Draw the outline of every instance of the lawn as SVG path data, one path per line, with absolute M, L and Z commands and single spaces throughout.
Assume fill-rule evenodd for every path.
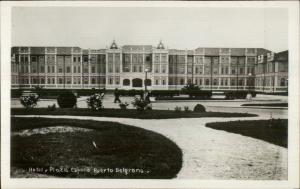
M 174 178 L 180 170 L 182 165 L 182 152 L 176 144 L 162 135 L 154 132 L 139 128 L 114 122 L 107 122 L 87 120 L 58 119 L 44 118 L 23 118 L 11 117 L 11 159 L 12 177 L 24 177 L 30 173 L 30 177 L 41 177 L 39 175 L 73 178 L 112 178 L 165 179 Z M 87 131 L 65 132 L 36 133 L 31 135 L 23 135 L 17 134 L 25 131 L 30 132 L 41 129 L 57 128 L 59 127 L 69 127 L 78 129 L 87 128 Z
M 288 103 L 261 103 L 259 104 L 243 104 L 240 106 L 259 106 L 274 107 L 288 107 Z
M 238 113 L 216 112 L 206 112 L 200 113 L 191 111 L 187 112 L 183 111 L 179 112 L 176 112 L 172 110 L 149 110 L 142 112 L 140 112 L 134 109 L 120 110 L 122 109 L 105 109 L 98 111 L 93 111 L 89 109 L 84 108 L 80 108 L 62 109 L 58 108 L 52 112 L 46 108 L 35 108 L 31 109 L 19 108 L 11 108 L 11 115 L 61 115 L 84 116 L 108 117 L 132 118 L 141 119 L 160 119 L 183 118 L 190 118 L 213 117 L 253 117 L 258 116 L 254 114 L 242 113 Z
M 255 120 L 237 121 L 221 122 L 207 123 L 206 126 L 214 129 L 221 130 L 255 138 L 258 139 L 263 140 L 270 143 L 287 148 L 288 146 L 288 120 L 286 119 L 272 119 L 268 120 Z

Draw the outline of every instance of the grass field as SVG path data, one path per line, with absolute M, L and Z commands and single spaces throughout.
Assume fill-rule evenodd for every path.
M 288 146 L 288 120 L 286 119 L 272 119 L 268 120 L 253 120 L 239 121 L 219 122 L 211 123 L 207 123 L 206 126 L 214 129 L 221 130 L 234 133 L 243 135 L 266 141 L 271 143 L 277 145 L 287 148 Z
M 39 175 L 43 175 L 74 178 L 133 178 L 162 179 L 175 178 L 182 165 L 182 153 L 176 144 L 160 134 L 154 132 L 139 128 L 114 122 L 105 122 L 86 120 L 58 119 L 42 118 L 23 118 L 11 117 L 11 129 L 12 133 L 11 140 L 11 159 L 12 177 L 23 177 L 35 169 L 35 174 L 28 174 L 32 177 L 41 177 Z M 91 130 L 87 131 L 47 133 L 46 134 L 36 133 L 29 136 L 20 135 L 16 134 L 28 129 L 28 133 L 39 128 L 53 127 L 55 126 L 69 126 L 79 128 L 87 128 Z M 96 146 L 92 145 L 94 141 Z
M 134 109 L 120 110 L 122 109 L 104 109 L 100 111 L 92 111 L 89 109 L 83 108 L 63 109 L 57 108 L 56 110 L 52 111 L 47 110 L 47 108 L 35 108 L 31 109 L 17 108 L 11 108 L 11 115 L 61 115 L 84 116 L 108 117 L 132 118 L 141 119 L 159 119 L 182 118 L 190 118 L 213 117 L 253 117 L 258 116 L 254 114 L 242 113 L 237 113 L 215 112 L 206 112 L 200 113 L 191 111 L 187 112 L 182 111 L 180 112 L 176 112 L 172 110 L 151 110 L 140 112 Z

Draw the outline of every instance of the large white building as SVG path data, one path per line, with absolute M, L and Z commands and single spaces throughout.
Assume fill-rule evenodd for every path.
M 254 90 L 264 92 L 287 92 L 288 78 L 288 51 L 276 53 L 260 48 L 199 48 L 191 50 L 166 49 L 161 41 L 156 47 L 151 45 L 130 45 L 118 46 L 115 41 L 106 49 L 82 49 L 78 47 L 12 47 L 12 88 L 32 88 L 38 86 L 51 89 L 83 89 L 100 88 L 113 89 L 117 88 L 122 89 L 143 89 L 146 83 L 149 90 L 160 90 L 181 89 L 185 84 L 192 83 L 198 85 L 204 90 Z

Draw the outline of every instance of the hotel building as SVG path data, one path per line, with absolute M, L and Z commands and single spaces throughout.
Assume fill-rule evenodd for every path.
M 121 47 L 114 41 L 109 48 L 103 49 L 82 49 L 78 47 L 12 47 L 11 54 L 11 67 L 12 89 L 24 88 L 25 89 L 37 87 L 37 86 L 52 89 L 83 89 L 100 88 L 113 89 L 117 88 L 122 89 L 144 89 L 146 83 L 148 90 L 171 90 L 180 89 L 187 84 L 192 83 L 199 86 L 204 90 L 222 91 L 229 90 L 253 90 L 266 93 L 277 92 L 287 92 L 288 80 L 288 51 L 276 53 L 260 48 L 199 48 L 191 50 L 166 49 L 161 41 L 156 47 L 149 45 L 125 45 Z

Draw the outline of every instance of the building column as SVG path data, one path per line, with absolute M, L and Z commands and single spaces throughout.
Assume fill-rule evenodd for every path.
M 83 81 L 83 53 L 81 48 L 80 59 L 80 76 L 81 74 L 80 79 L 81 88 L 85 87 L 84 86 Z
M 57 48 L 55 48 L 55 52 L 54 56 L 55 60 L 54 59 L 55 71 L 55 84 L 56 88 L 58 88 L 58 84 L 57 80 L 58 82 L 57 69 Z
M 91 59 L 90 48 L 88 51 L 88 88 L 92 87 L 91 86 L 91 72 L 90 59 Z
M 31 65 L 30 54 L 27 55 L 28 59 L 28 73 L 29 85 L 30 89 L 32 87 L 31 82 Z
M 73 57 L 74 57 L 73 52 L 73 48 L 72 46 L 71 52 L 71 56 L 70 60 L 71 66 L 71 88 L 73 88 L 73 83 L 74 79 L 73 77 L 73 73 L 74 69 L 73 71 L 74 66 Z
M 48 64 L 47 59 L 47 55 L 46 52 L 44 58 L 45 64 L 45 70 L 44 68 L 45 76 L 45 84 L 47 87 L 48 83 Z M 47 50 L 45 47 L 45 49 L 45 53 Z

